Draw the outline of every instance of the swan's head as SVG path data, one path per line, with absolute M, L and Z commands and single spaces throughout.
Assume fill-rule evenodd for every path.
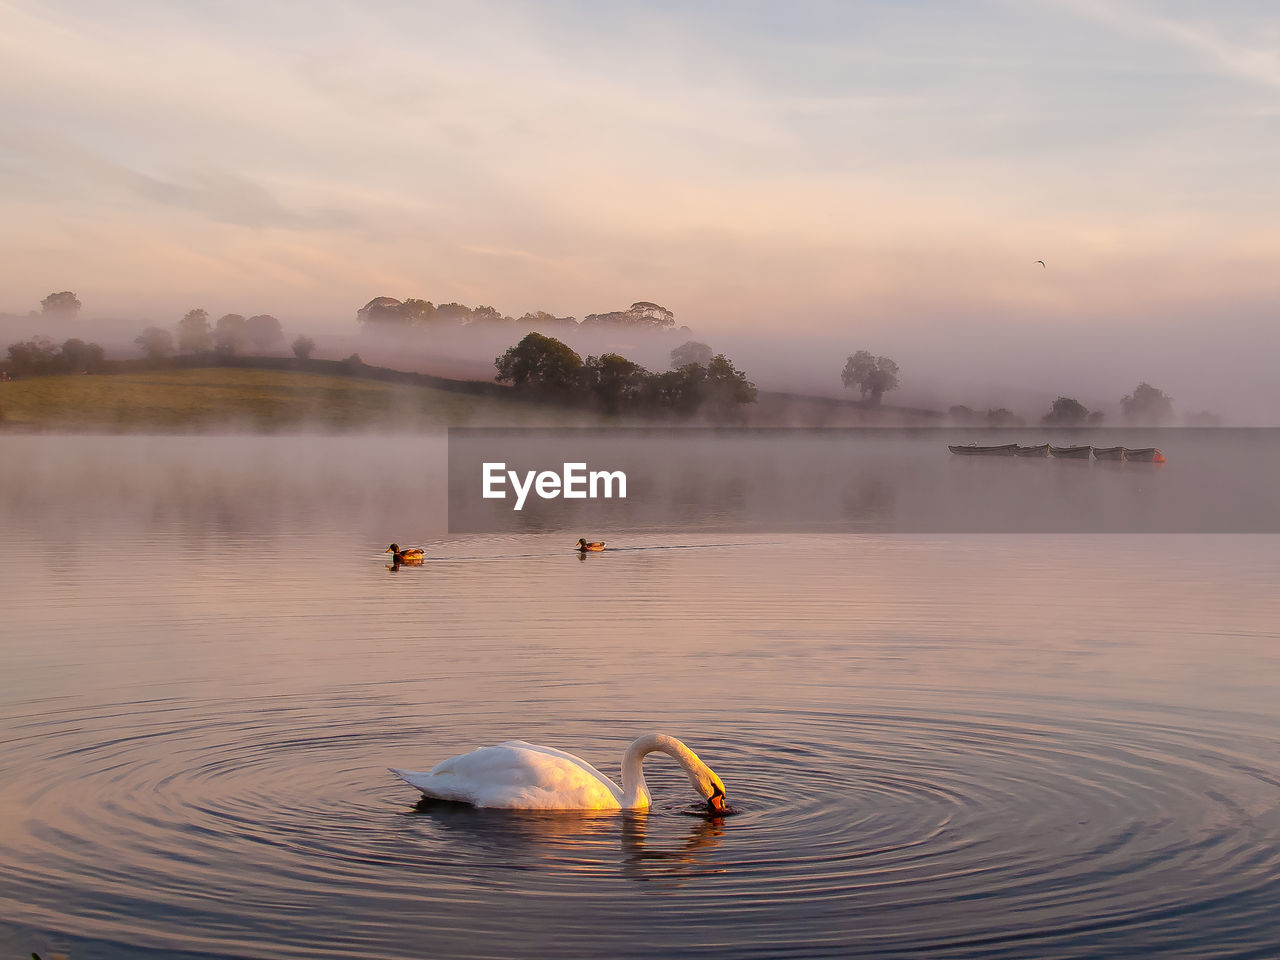
M 730 811 L 726 804 L 725 794 L 722 787 L 716 789 L 706 801 L 706 805 L 709 813 L 713 815 L 722 815 Z
M 698 770 L 690 776 L 692 784 L 706 802 L 707 809 L 714 813 L 723 813 L 726 809 L 726 789 L 719 777 L 708 767 L 703 766 L 703 770 Z

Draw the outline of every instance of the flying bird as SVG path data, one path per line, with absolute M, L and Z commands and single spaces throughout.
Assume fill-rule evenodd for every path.
M 1033 262 L 1039 263 L 1042 267 L 1043 268 L 1047 269 L 1047 268 L 1044 261 L 1042 260 L 1037 260 Z

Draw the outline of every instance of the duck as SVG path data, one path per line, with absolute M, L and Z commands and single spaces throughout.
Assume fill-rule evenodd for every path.
M 603 551 L 606 545 L 604 541 L 587 542 L 584 537 L 579 539 L 577 547 L 580 552 L 596 552 Z
M 515 740 L 481 748 L 443 760 L 426 773 L 388 767 L 390 772 L 429 798 L 465 803 L 478 808 L 517 810 L 610 811 L 649 809 L 652 800 L 641 768 L 647 754 L 661 751 L 677 761 L 702 799 L 705 812 L 717 817 L 733 812 L 726 804 L 726 789 L 720 778 L 681 740 L 663 733 L 651 733 L 637 739 L 624 751 L 621 788 L 585 760 L 556 748 Z
M 397 564 L 411 564 L 422 563 L 425 558 L 424 550 L 420 548 L 407 548 L 402 551 L 396 543 L 391 543 L 385 552 L 393 553 L 393 562 Z

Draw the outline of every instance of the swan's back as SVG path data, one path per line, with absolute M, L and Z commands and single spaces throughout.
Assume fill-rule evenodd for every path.
M 620 808 L 621 791 L 589 763 L 567 752 L 522 741 L 509 741 L 495 746 L 485 747 L 444 760 L 426 773 L 416 773 L 392 768 L 392 772 L 429 797 L 468 803 L 478 807 L 543 810 L 587 810 Z

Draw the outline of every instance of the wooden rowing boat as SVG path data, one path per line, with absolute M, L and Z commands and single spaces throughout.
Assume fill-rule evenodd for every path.
M 951 453 L 964 456 L 1014 456 L 1018 445 L 1015 443 L 1001 445 L 987 446 L 979 446 L 975 444 L 963 445 L 949 445 L 948 447 Z
M 1130 461 L 1149 462 L 1161 463 L 1166 462 L 1166 458 L 1158 448 L 1151 447 L 1151 448 L 1126 449 L 1126 459 Z
M 1030 446 L 1017 446 L 1015 450 L 1015 455 L 1019 457 L 1046 458 L 1049 456 L 1050 445 L 1047 443 Z
M 1126 459 L 1126 448 L 1122 446 L 1117 447 L 1099 448 L 1095 448 L 1093 452 L 1095 458 L 1101 460 L 1122 461 Z
M 1094 450 L 1091 445 L 1060 447 L 1050 445 L 1050 451 L 1051 455 L 1056 458 L 1073 459 L 1090 459 Z

